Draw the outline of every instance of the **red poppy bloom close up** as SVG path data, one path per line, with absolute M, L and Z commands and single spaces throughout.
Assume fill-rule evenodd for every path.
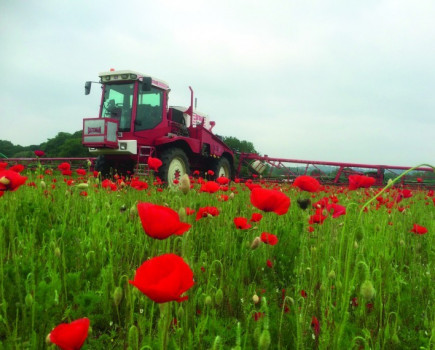
M 171 301 L 181 302 L 188 299 L 188 296 L 180 296 L 194 285 L 193 273 L 190 267 L 180 256 L 171 253 L 155 257 L 144 262 L 136 271 L 135 276 L 133 281 L 128 282 L 133 285 L 152 300 L 158 303 L 163 303 Z
M 317 192 L 320 188 L 320 184 L 318 180 L 310 176 L 304 175 L 303 175 L 296 178 L 293 183 L 293 186 L 297 187 L 304 191 L 311 192 Z
M 158 170 L 162 165 L 162 161 L 160 159 L 156 158 L 150 156 L 148 159 L 147 164 L 149 168 L 157 172 Z
M 220 186 L 217 182 L 213 181 L 207 181 L 207 182 L 201 185 L 200 191 L 202 192 L 213 193 L 217 192 L 220 188 Z
M 173 235 L 181 235 L 190 229 L 191 225 L 180 221 L 178 213 L 170 208 L 150 203 L 139 203 L 137 206 L 138 213 L 144 230 L 147 235 L 153 238 L 161 240 Z
M 0 173 L 0 191 L 4 191 L 8 190 L 10 191 L 14 191 L 19 187 L 25 183 L 27 179 L 27 177 L 21 175 L 17 172 L 7 169 L 9 170 L 1 170 Z
M 272 245 L 276 245 L 278 243 L 278 239 L 277 236 L 266 232 L 263 232 L 260 237 L 262 242 L 274 246 Z
M 248 222 L 247 218 L 241 217 L 238 217 L 234 218 L 234 223 L 237 229 L 247 229 L 251 228 L 251 226 Z
M 252 222 L 257 222 L 261 221 L 262 217 L 263 217 L 261 213 L 253 213 L 250 220 Z
M 368 188 L 375 184 L 376 179 L 375 178 L 362 175 L 350 175 L 348 179 L 349 179 L 349 189 L 351 190 L 355 190 L 362 187 L 363 188 Z
M 58 168 L 59 170 L 64 171 L 70 170 L 71 167 L 69 163 L 65 162 L 64 162 L 60 164 L 59 163 Z
M 208 206 L 207 207 L 203 207 L 198 209 L 196 217 L 196 221 L 200 220 L 201 218 L 208 217 L 209 215 L 213 216 L 217 216 L 219 215 L 219 211 L 216 207 Z
M 291 202 L 289 197 L 283 193 L 277 190 L 272 190 L 260 188 L 253 188 L 250 196 L 250 200 L 253 206 L 257 208 L 266 212 L 274 212 L 279 215 L 285 214 L 288 210 Z
M 34 152 L 35 156 L 40 157 L 44 156 L 45 154 L 45 152 L 41 150 L 35 150 Z
M 411 232 L 412 232 L 416 234 L 422 235 L 428 232 L 427 228 L 423 226 L 417 225 L 419 224 L 414 224 L 412 230 L 411 228 Z
M 87 337 L 89 328 L 90 322 L 88 318 L 82 318 L 69 323 L 63 323 L 54 328 L 49 335 L 49 340 L 55 344 L 63 350 L 77 350 L 81 348 Z
M 229 179 L 227 177 L 221 176 L 222 177 L 218 177 L 216 180 L 216 182 L 220 184 L 221 185 L 225 185 L 229 183 Z

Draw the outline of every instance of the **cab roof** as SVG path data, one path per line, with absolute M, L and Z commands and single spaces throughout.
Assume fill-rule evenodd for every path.
M 112 71 L 98 73 L 102 83 L 107 82 L 129 80 L 129 81 L 133 80 L 137 80 L 141 81 L 143 77 L 152 78 L 152 85 L 166 90 L 170 90 L 169 85 L 164 81 L 151 76 L 146 74 L 131 70 L 110 70 Z

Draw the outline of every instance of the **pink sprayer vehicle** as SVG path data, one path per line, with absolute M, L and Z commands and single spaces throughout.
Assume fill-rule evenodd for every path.
M 191 94 L 190 107 L 168 106 L 169 85 L 163 81 L 131 70 L 111 71 L 99 73 L 102 95 L 98 118 L 88 118 L 83 120 L 83 145 L 89 147 L 91 153 L 97 155 L 96 169 L 106 175 L 116 172 L 121 173 L 133 172 L 142 173 L 147 167 L 147 161 L 150 156 L 159 158 L 163 163 L 159 170 L 158 176 L 170 185 L 179 177 L 193 170 L 205 171 L 212 170 L 216 177 L 223 176 L 230 178 L 234 177 L 234 155 L 230 148 L 216 135 L 211 132 L 216 122 L 210 121 L 207 116 L 194 110 L 193 101 L 193 90 L 189 87 Z M 89 94 L 92 82 L 88 81 L 85 86 L 85 95 Z

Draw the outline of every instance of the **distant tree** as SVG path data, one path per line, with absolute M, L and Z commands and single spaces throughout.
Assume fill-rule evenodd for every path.
M 231 136 L 225 137 L 224 135 L 223 140 L 234 152 L 239 153 L 258 153 L 255 149 L 253 143 L 245 140 L 240 140 L 235 137 Z
M 71 138 L 66 140 L 60 148 L 58 152 L 58 157 L 86 157 L 90 156 L 88 149 L 82 145 L 82 141 L 81 137 L 77 138 L 78 137 L 74 138 Z
M 47 157 L 86 157 L 90 156 L 87 148 L 82 145 L 82 131 L 78 131 L 73 134 L 68 133 L 64 132 L 59 132 L 55 137 L 40 145 L 40 149 L 44 151 Z

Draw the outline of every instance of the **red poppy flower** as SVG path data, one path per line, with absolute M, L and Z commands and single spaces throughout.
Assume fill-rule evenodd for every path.
M 208 215 L 215 216 L 219 215 L 219 211 L 216 207 L 208 206 L 207 207 L 203 207 L 198 210 L 197 213 L 196 217 L 196 221 L 200 220 L 202 218 L 206 217 L 210 216 Z
M 15 190 L 26 182 L 27 178 L 28 177 L 22 176 L 17 172 L 7 169 L 9 170 L 0 170 L 0 191 L 2 192 L 7 190 L 11 191 L 15 191 Z
M 272 261 L 268 259 L 266 263 L 266 264 L 269 268 L 273 268 L 273 262 Z
M 323 221 L 328 217 L 324 215 L 322 209 L 317 209 L 315 214 L 310 216 L 309 221 L 309 223 L 310 225 L 315 224 L 323 224 Z
M 334 204 L 327 205 L 327 209 L 328 211 L 333 213 L 332 218 L 336 218 L 338 217 L 346 214 L 346 207 L 343 206 L 338 204 L 332 203 Z
M 221 185 L 225 185 L 229 183 L 229 179 L 225 177 L 222 176 L 218 178 L 217 177 L 216 182 L 219 183 Z
M 133 285 L 152 300 L 158 303 L 163 303 L 171 301 L 181 302 L 188 299 L 188 295 L 183 297 L 181 295 L 191 288 L 194 284 L 193 273 L 188 264 L 180 257 L 174 254 L 165 254 L 146 261 L 136 270 L 135 276 L 133 281 L 128 282 Z
M 309 230 L 307 231 L 311 233 L 314 232 L 314 230 L 315 230 L 313 226 L 308 226 L 307 230 Z
M 25 169 L 24 165 L 20 164 L 17 164 L 9 168 L 9 170 L 19 173 L 20 173 Z
M 0 162 L 0 171 L 6 169 L 8 165 L 8 163 L 4 162 Z
M 311 192 L 316 192 L 320 189 L 320 184 L 318 180 L 310 176 L 304 175 L 303 175 L 296 178 L 293 183 L 293 186 L 297 187 L 304 191 Z
M 132 180 L 130 184 L 131 187 L 136 189 L 137 190 L 141 190 L 139 191 L 146 190 L 148 188 L 148 184 L 146 182 L 138 180 Z
M 195 213 L 195 210 L 188 207 L 185 208 L 186 215 L 190 216 L 191 215 Z
M 252 222 L 259 222 L 262 218 L 263 217 L 261 213 L 253 213 L 250 220 Z
M 194 172 L 193 170 L 193 175 L 195 176 L 199 176 L 200 173 L 199 170 L 195 170 Z
M 362 187 L 364 188 L 368 188 L 372 186 L 375 182 L 376 180 L 375 178 L 362 175 L 350 175 L 349 178 L 349 189 L 351 190 L 355 190 Z
M 63 350 L 77 350 L 81 348 L 86 339 L 88 335 L 89 326 L 90 322 L 88 318 L 82 318 L 69 323 L 64 323 L 59 325 L 53 329 L 49 335 L 49 340 L 55 344 Z
M 63 163 L 62 163 L 58 165 L 58 169 L 62 171 L 69 170 L 70 170 L 70 166 L 71 167 L 69 163 L 65 162 Z
M 215 173 L 213 172 L 215 171 L 209 170 L 208 169 L 207 174 L 210 176 L 214 176 Z
M 234 223 L 237 229 L 247 229 L 251 228 L 251 225 L 249 224 L 247 219 L 243 217 L 238 217 L 234 218 Z
M 35 156 L 40 157 L 44 156 L 45 154 L 45 152 L 41 150 L 35 150 L 34 152 Z
M 279 191 L 260 188 L 254 188 L 251 192 L 250 198 L 251 204 L 257 208 L 266 212 L 274 212 L 279 215 L 286 214 L 291 204 L 290 198 L 283 193 Z
M 207 181 L 206 183 L 201 185 L 200 191 L 202 192 L 213 193 L 217 192 L 220 188 L 219 184 L 217 182 L 213 181 Z
M 320 324 L 318 320 L 315 316 L 312 317 L 311 326 L 313 330 L 315 335 L 318 336 L 320 332 Z
M 402 192 L 403 198 L 411 198 L 413 195 L 413 193 L 408 189 L 403 189 Z
M 138 213 L 144 230 L 147 235 L 153 238 L 161 240 L 173 235 L 181 235 L 190 229 L 191 225 L 180 221 L 178 213 L 171 209 L 164 206 L 156 205 L 149 203 L 139 203 L 137 206 Z
M 300 293 L 303 298 L 307 298 L 307 294 L 305 290 L 301 290 L 301 292 Z
M 263 232 L 260 237 L 262 242 L 274 246 L 272 245 L 276 245 L 278 243 L 278 239 L 277 236 L 274 235 L 266 232 Z
M 428 232 L 427 228 L 423 226 L 417 225 L 419 224 L 414 224 L 412 230 L 411 228 L 411 232 L 412 232 L 416 234 L 422 235 Z
M 84 176 L 86 175 L 86 170 L 84 169 L 76 169 L 76 173 L 79 175 Z
M 149 158 L 148 156 L 147 164 L 149 168 L 157 172 L 160 167 L 162 166 L 162 161 L 160 159 L 156 158 L 150 156 Z
M 257 321 L 261 318 L 265 316 L 265 313 L 263 312 L 254 312 L 252 315 L 252 316 L 255 322 L 256 321 Z

